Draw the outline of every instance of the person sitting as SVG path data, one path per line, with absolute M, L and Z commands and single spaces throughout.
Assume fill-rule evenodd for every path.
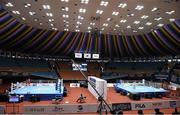
M 180 112 L 178 112 L 177 108 L 175 108 L 175 112 L 172 113 L 172 115 L 179 115 L 180 113 Z
M 155 115 L 164 115 L 164 113 L 160 112 L 158 108 L 156 108 L 155 111 L 156 112 Z
M 80 95 L 80 96 L 77 100 L 76 102 L 82 103 L 85 102 L 86 97 L 81 94 Z

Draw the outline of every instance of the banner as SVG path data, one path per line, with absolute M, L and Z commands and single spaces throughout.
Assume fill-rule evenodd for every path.
M 49 114 L 64 113 L 80 113 L 93 112 L 97 112 L 98 104 L 92 104 L 86 105 L 82 104 L 72 105 L 64 105 L 66 104 L 62 105 L 61 104 L 59 105 L 54 105 L 50 106 L 52 105 L 46 106 L 24 106 L 23 111 L 24 114 L 42 114 L 44 113 Z
M 117 110 L 115 111 L 123 110 L 124 111 L 131 110 L 131 103 L 113 103 L 112 106 L 112 110 Z

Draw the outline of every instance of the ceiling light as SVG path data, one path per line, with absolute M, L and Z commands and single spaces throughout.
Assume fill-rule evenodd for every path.
M 133 12 L 132 14 L 127 14 L 128 17 L 133 17 L 134 16 Z
M 69 31 L 69 29 L 67 28 L 65 28 L 64 31 Z
M 120 27 L 117 23 L 115 26 L 116 27 Z
M 82 23 L 80 21 L 76 21 L 78 22 L 76 23 L 81 25 Z
M 94 26 L 95 24 L 96 23 L 91 23 L 89 24 Z
M 166 13 L 170 15 L 171 13 L 172 15 L 175 11 L 173 9 L 172 11 L 166 12 Z
M 88 4 L 89 0 L 81 0 L 81 3 L 84 4 Z
M 49 19 L 49 22 L 54 22 L 54 19 Z
M 135 21 L 132 23 L 137 24 L 141 23 L 139 22 L 141 21 Z
M 49 24 L 52 26 L 54 26 L 54 24 Z
M 151 11 L 153 12 L 158 10 L 157 6 L 156 8 L 155 6 Z
M 118 7 L 123 8 L 124 8 L 128 5 L 125 3 L 120 3 Z
M 85 17 L 79 16 L 78 15 L 78 19 L 83 20 L 84 18 Z
M 109 4 L 108 3 L 107 1 L 101 1 L 100 5 L 102 6 L 106 6 L 105 7 Z
M 140 17 L 143 19 L 146 19 L 150 16 L 144 15 Z
M 86 11 L 86 9 L 80 8 L 79 11 L 81 13 L 85 13 Z
M 38 23 L 41 25 L 43 25 L 43 23 Z
M 52 17 L 54 15 L 51 13 L 46 13 L 47 16 Z
M 124 23 L 128 20 L 123 19 L 119 21 L 121 22 L 119 23 Z
M 69 8 L 67 7 L 62 7 L 62 11 L 69 11 Z
M 108 25 L 109 24 L 105 23 L 102 25 L 107 27 Z
M 139 27 L 140 28 L 137 28 L 141 30 L 145 28 L 143 27 Z
M 90 27 L 88 27 L 88 30 L 93 29 Z
M 107 21 L 111 21 L 113 19 L 111 18 L 107 18 Z
M 50 9 L 50 5 L 43 5 L 43 8 L 46 9 Z
M 128 29 L 132 27 L 130 26 L 129 24 L 127 27 Z
M 22 20 L 26 20 L 26 18 L 25 17 L 21 17 Z
M 31 15 L 35 15 L 37 13 L 33 12 L 30 11 L 29 14 Z
M 28 3 L 23 6 L 25 7 L 28 8 L 26 7 L 31 7 L 31 4 Z
M 161 27 L 165 24 L 161 24 L 161 23 L 156 26 Z
M 69 0 L 61 0 L 61 2 L 69 2 Z
M 8 7 L 13 7 L 13 4 L 9 2 L 5 5 Z
M 138 31 L 134 30 L 132 31 L 135 33 Z
M 53 28 L 51 29 L 56 30 L 58 29 L 53 27 Z
M 115 11 L 111 14 L 116 16 L 120 13 Z
M 74 31 L 78 32 L 81 31 L 77 29 Z
M 12 11 L 12 13 L 20 15 L 19 14 L 21 13 L 18 11 Z
M 116 31 L 115 27 L 113 30 Z
M 79 28 L 79 26 L 76 26 L 76 28 Z
M 135 9 L 138 10 L 142 10 L 144 7 L 145 6 L 137 5 Z
M 162 19 L 162 17 L 158 17 L 160 18 L 154 18 L 154 20 L 158 21 Z
M 98 14 L 102 14 L 103 12 L 103 10 L 97 10 L 96 13 Z
M 147 22 L 145 25 L 149 26 L 152 25 L 152 22 Z
M 65 14 L 63 14 L 62 17 L 65 18 L 69 18 L 69 15 Z
M 170 21 L 171 22 L 175 21 L 176 20 L 172 18 L 168 20 Z
M 35 17 L 34 21 L 38 21 L 37 17 L 36 19 Z
M 105 30 L 103 29 L 105 28 L 101 28 L 101 31 Z
M 69 27 L 68 23 L 67 25 L 64 26 Z

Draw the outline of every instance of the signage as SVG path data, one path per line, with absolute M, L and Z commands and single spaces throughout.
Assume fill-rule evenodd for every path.
M 84 53 L 84 58 L 89 59 L 91 58 L 91 54 L 89 53 Z
M 94 59 L 99 59 L 99 54 L 93 54 L 92 57 Z
M 124 111 L 131 110 L 131 103 L 113 103 L 112 105 L 112 109 L 116 111 L 123 110 Z
M 75 53 L 75 58 L 82 58 L 82 53 Z

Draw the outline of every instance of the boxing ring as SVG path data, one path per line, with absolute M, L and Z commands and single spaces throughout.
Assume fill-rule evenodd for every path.
M 59 80 L 57 83 L 31 83 L 27 84 L 21 83 L 16 83 L 14 88 L 12 85 L 11 92 L 8 94 L 13 95 L 23 95 L 23 100 L 25 101 L 29 101 L 33 98 L 31 97 L 38 97 L 39 102 L 41 100 L 52 100 L 54 98 L 58 97 L 63 98 L 63 94 L 64 88 L 62 81 Z
M 165 96 L 167 91 L 165 89 L 161 88 L 156 88 L 152 86 L 146 86 L 145 83 L 142 82 L 142 83 L 116 83 L 114 86 L 114 87 L 116 91 L 117 92 L 123 94 L 121 95 L 126 95 L 130 97 L 132 99 L 136 100 L 140 100 L 140 98 L 153 98 L 155 97 L 160 98 L 164 96 Z

